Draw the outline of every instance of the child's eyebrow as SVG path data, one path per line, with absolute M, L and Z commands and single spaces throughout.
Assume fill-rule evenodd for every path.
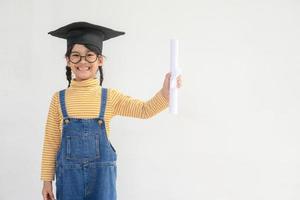
M 80 54 L 80 52 L 76 51 L 71 51 L 71 53 L 76 53 Z M 86 51 L 85 54 L 90 53 L 95 53 L 92 51 Z

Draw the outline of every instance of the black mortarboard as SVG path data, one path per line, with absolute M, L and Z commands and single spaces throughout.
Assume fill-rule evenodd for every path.
M 125 34 L 125 32 L 116 31 L 109 28 L 89 23 L 85 22 L 76 22 L 72 23 L 57 29 L 48 33 L 49 34 L 56 37 L 62 38 L 67 40 L 67 46 L 77 43 L 78 44 L 88 44 L 93 45 L 99 48 L 100 52 L 102 52 L 102 49 L 103 41 Z

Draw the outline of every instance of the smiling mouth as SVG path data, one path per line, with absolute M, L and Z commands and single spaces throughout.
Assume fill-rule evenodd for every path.
M 77 67 L 75 68 L 79 71 L 87 71 L 91 69 L 91 67 Z

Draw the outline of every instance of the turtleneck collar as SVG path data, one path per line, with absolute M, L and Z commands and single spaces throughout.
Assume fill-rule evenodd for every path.
M 70 84 L 70 88 L 86 88 L 84 89 L 91 88 L 100 87 L 99 83 L 100 83 L 99 79 L 97 78 L 89 78 L 91 79 L 87 79 L 82 81 L 78 81 L 74 79 L 72 79 Z

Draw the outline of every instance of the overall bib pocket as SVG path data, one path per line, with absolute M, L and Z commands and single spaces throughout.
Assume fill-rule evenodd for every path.
M 66 159 L 71 160 L 91 159 L 97 159 L 100 157 L 99 146 L 99 135 L 86 135 L 84 136 L 66 136 Z

